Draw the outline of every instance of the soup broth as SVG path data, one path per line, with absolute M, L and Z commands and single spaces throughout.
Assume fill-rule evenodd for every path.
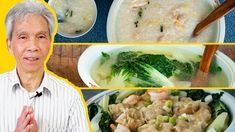
M 158 55 L 164 55 L 167 59 L 172 60 L 176 60 L 180 62 L 181 63 L 187 63 L 191 64 L 191 62 L 198 62 L 199 64 L 200 59 L 199 55 L 186 51 L 182 49 L 174 49 L 174 51 L 160 48 L 160 47 L 155 49 L 152 47 L 145 46 L 141 48 L 141 52 L 140 53 L 140 48 L 135 47 L 121 48 L 117 50 L 107 53 L 107 54 L 111 57 L 104 62 L 101 58 L 97 60 L 91 70 L 91 75 L 93 79 L 99 86 L 108 87 L 133 87 L 142 86 L 140 85 L 136 85 L 136 83 L 131 83 L 127 82 L 121 77 L 115 77 L 111 79 L 110 80 L 110 76 L 112 73 L 112 66 L 117 63 L 118 54 L 122 52 L 126 52 L 133 51 L 138 53 L 141 55 L 147 54 Z M 208 86 L 228 86 L 228 80 L 225 74 L 222 69 L 222 71 L 217 72 L 214 74 L 209 74 L 209 82 Z M 172 82 L 174 86 L 179 87 L 183 86 L 184 87 L 190 87 L 191 85 L 191 79 L 181 78 L 183 77 L 179 78 L 175 77 L 175 73 L 167 78 Z M 135 78 L 135 80 L 139 83 L 137 84 L 141 84 L 142 80 L 139 80 Z M 194 69 L 194 73 L 198 70 Z M 167 65 L 166 68 L 168 68 Z M 145 83 L 147 82 L 142 82 Z

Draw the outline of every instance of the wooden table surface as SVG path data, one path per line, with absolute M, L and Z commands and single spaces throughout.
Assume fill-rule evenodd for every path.
M 87 87 L 86 86 L 81 79 L 78 73 L 77 67 L 77 63 L 79 59 L 80 56 L 83 52 L 88 46 L 89 45 L 55 45 L 53 49 L 53 53 L 50 58 L 47 64 L 48 69 L 58 75 L 69 80 L 71 82 L 77 86 L 83 87 Z M 235 62 L 235 45 L 231 46 L 232 45 L 223 45 L 219 47 L 220 52 L 221 51 L 228 56 Z

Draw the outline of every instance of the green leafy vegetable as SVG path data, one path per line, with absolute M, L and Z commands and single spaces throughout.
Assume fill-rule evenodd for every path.
M 111 75 L 107 77 L 107 79 L 112 86 L 123 86 L 127 85 L 129 81 L 133 74 L 134 73 L 132 73 L 127 69 L 120 69 L 120 72 L 113 71 Z
M 93 117 L 97 114 L 99 110 L 99 106 L 97 104 L 93 103 L 89 105 L 88 108 L 88 112 L 90 120 L 92 120 Z
M 122 77 L 122 80 L 126 81 L 137 86 L 141 86 L 145 87 L 152 86 L 161 86 L 166 84 L 172 87 L 172 83 L 166 78 L 171 76 L 175 68 L 171 61 L 163 55 L 156 55 L 148 54 L 140 55 L 143 53 L 139 52 L 136 52 L 130 51 L 128 52 L 122 52 L 118 54 L 117 59 L 117 63 L 113 64 L 112 67 L 111 76 L 109 76 L 109 79 L 112 79 L 116 77 Z M 162 81 L 166 81 L 167 82 L 162 82 Z
M 110 55 L 104 52 L 101 52 L 102 56 L 101 58 L 100 65 L 103 65 L 106 61 L 110 59 Z
M 223 71 L 222 70 L 222 68 L 216 64 L 215 60 L 214 59 L 211 63 L 210 70 L 208 71 L 212 74 L 216 74 L 215 73 Z
M 174 72 L 174 76 L 180 80 L 185 81 L 191 80 L 195 75 L 197 71 L 198 64 L 193 62 L 186 62 L 184 63 L 177 60 L 172 60 L 172 63 L 175 65 L 176 69 Z
M 213 117 L 216 117 L 223 112 L 227 112 L 228 114 L 228 110 L 225 105 L 221 100 L 220 102 L 220 99 L 223 94 L 223 92 L 219 93 L 218 95 L 218 93 L 216 94 L 212 94 L 212 98 L 213 98 L 212 102 L 209 103 L 209 105 L 212 111 L 213 115 Z
M 142 52 L 129 51 L 127 52 L 121 52 L 119 53 L 117 58 L 117 62 L 120 63 L 125 62 L 123 63 L 127 62 L 131 62 L 136 60 L 133 59 L 135 59 L 138 57 L 139 53 L 140 53 Z
M 180 80 L 184 81 L 188 81 L 194 78 L 199 67 L 200 63 L 199 61 L 195 62 L 191 61 L 190 62 L 186 62 L 184 63 L 177 60 L 172 60 L 172 63 L 176 66 L 176 70 L 174 72 L 174 76 Z M 209 73 L 214 74 L 218 73 L 216 72 L 221 72 L 222 70 L 222 68 L 216 64 L 215 60 L 213 60 L 210 67 Z
M 82 30 L 80 29 L 78 30 L 76 30 L 75 33 L 78 34 L 82 32 Z
M 134 23 L 136 28 L 138 27 L 138 25 L 139 21 L 135 21 Z
M 102 108 L 98 105 L 94 103 L 93 103 L 89 105 L 88 108 L 89 111 L 88 111 L 91 122 L 92 127 L 93 131 L 94 132 L 99 132 L 100 128 L 98 124 L 99 123 L 102 116 Z
M 229 118 L 229 116 L 227 112 L 222 112 L 224 113 L 219 114 L 216 118 L 209 126 L 207 129 L 207 132 L 221 132 L 225 130 L 228 126 Z
M 180 95 L 180 91 L 178 90 L 171 90 L 171 93 L 169 93 L 173 96 L 179 96 Z
M 152 104 L 153 103 L 150 99 L 144 102 L 144 106 L 146 107 Z
M 175 118 L 174 117 L 170 117 L 169 119 L 169 123 L 173 124 L 171 125 L 176 125 L 177 122 Z
M 141 96 L 142 95 L 147 91 L 145 90 L 138 90 L 133 94 Z
M 101 132 L 99 131 L 106 132 L 112 132 L 110 126 L 111 123 L 114 123 L 111 117 L 108 112 L 103 109 L 104 107 L 106 110 L 106 106 L 110 105 L 106 103 L 106 102 L 109 97 L 108 95 L 107 97 L 105 97 L 100 101 L 102 106 L 100 106 L 96 104 L 93 103 L 88 106 L 89 114 L 89 115 L 91 122 L 92 128 L 94 132 Z
M 198 100 L 204 100 L 204 98 L 208 95 L 210 94 L 207 93 L 203 91 L 205 90 L 189 90 L 185 91 L 187 92 L 187 97 L 189 97 L 193 100 L 195 101 Z
M 111 127 L 110 129 L 110 124 L 114 123 L 111 117 L 108 112 L 103 111 L 99 111 L 91 121 L 91 125 L 92 125 L 93 132 L 112 132 Z
M 123 52 L 120 52 L 117 56 L 117 61 L 111 67 L 111 73 L 107 78 L 108 81 L 117 80 L 112 82 L 114 82 L 118 81 L 125 86 L 129 86 L 152 87 L 169 86 L 173 86 L 172 82 L 168 79 L 169 77 L 173 76 L 179 80 L 182 81 L 191 81 L 194 77 L 198 69 L 199 65 L 199 61 L 200 57 L 196 62 L 191 61 L 187 62 L 183 62 L 176 60 L 172 60 L 168 58 L 164 55 L 154 54 L 145 54 L 141 52 L 137 51 L 127 51 Z M 221 68 L 215 63 L 211 64 L 211 69 L 212 73 L 220 72 Z M 103 56 L 101 60 L 102 64 L 105 63 L 106 60 L 110 59 L 110 55 L 107 54 L 102 52 L 102 56 Z
M 173 72 L 174 71 L 176 67 L 175 66 L 171 61 L 171 60 L 166 57 L 165 55 L 161 55 L 147 54 L 143 54 L 138 57 L 137 61 L 145 63 L 153 67 L 165 76 L 168 77 L 172 76 Z
M 108 110 L 109 100 L 109 96 L 106 95 L 105 94 L 101 100 L 100 99 L 99 106 L 102 106 L 100 107 L 104 110 L 103 111 L 107 112 Z
M 139 22 L 143 15 L 143 10 L 144 12 L 143 8 L 139 8 L 138 13 L 137 19 L 134 23 L 136 28 L 138 27 Z
M 224 112 L 228 112 L 228 111 L 223 103 L 224 102 L 222 102 L 219 100 L 214 100 L 208 105 L 211 107 L 212 111 L 214 117 L 217 117 L 220 113 Z
M 171 87 L 175 85 L 167 78 L 167 77 L 162 74 L 156 69 L 149 65 L 144 63 L 139 63 L 135 66 L 138 67 L 139 67 L 137 75 L 137 77 L 150 83 L 152 84 L 150 85 L 145 85 L 148 86 L 153 86 L 151 87 L 158 86 L 167 86 Z M 144 84 L 138 84 L 140 86 Z
M 206 96 L 209 95 L 213 96 L 212 97 L 212 101 L 209 104 L 210 107 L 212 111 L 214 119 L 216 117 L 223 112 L 228 112 L 228 110 L 222 101 L 220 101 L 221 96 L 222 98 L 223 92 L 210 94 L 206 92 L 205 92 L 202 90 L 187 90 L 189 91 L 185 91 L 187 92 L 187 96 L 193 99 L 194 100 L 200 100 L 204 101 Z
M 160 32 L 163 32 L 163 25 L 160 25 Z
M 115 94 L 110 95 L 109 104 L 115 104 L 117 96 L 119 93 L 120 92 L 116 92 Z
M 133 66 L 131 65 L 135 62 L 138 55 L 136 52 L 135 52 L 129 51 L 131 52 L 122 52 L 118 54 L 117 59 L 117 63 L 116 63 L 112 65 L 112 69 L 111 74 L 113 75 L 118 74 L 123 70 L 124 70 L 123 72 L 133 73 L 135 72 Z
M 72 17 L 73 13 L 74 12 L 70 9 L 66 9 L 65 13 L 64 14 L 65 17 Z
M 141 18 L 143 14 L 143 8 L 139 8 L 138 14 L 139 18 Z
M 102 114 L 102 116 L 99 122 L 99 126 L 101 131 L 104 132 L 112 132 L 111 127 L 110 129 L 110 124 L 114 123 L 111 117 L 108 112 L 103 111 Z
M 102 113 L 100 112 L 98 113 L 97 113 L 91 121 L 91 125 L 93 130 L 93 132 L 99 132 L 100 130 L 99 123 L 101 119 L 102 115 Z

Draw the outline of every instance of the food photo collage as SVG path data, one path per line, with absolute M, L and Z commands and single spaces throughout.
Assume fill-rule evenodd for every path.
M 64 132 L 68 131 L 77 132 L 235 132 L 235 9 L 235 0 L 229 0 L 14 0 L 10 2 L 3 2 L 5 7 L 1 16 L 1 27 L 2 33 L 1 48 L 4 52 L 0 54 L 0 94 L 0 118 L 0 131 L 29 132 Z

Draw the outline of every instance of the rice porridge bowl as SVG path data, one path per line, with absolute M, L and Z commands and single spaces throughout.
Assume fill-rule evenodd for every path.
M 92 26 L 94 25 L 97 13 L 96 8 L 95 2 L 92 0 L 53 0 L 49 2 L 52 7 L 55 11 L 58 17 L 59 14 L 64 20 L 63 22 L 59 22 L 58 25 L 58 33 L 64 36 L 71 37 L 76 37 L 79 35 L 85 34 L 85 33 L 89 31 Z
M 198 36 L 196 37 L 192 37 L 192 33 L 197 24 L 205 18 L 214 8 L 207 0 L 123 0 L 119 7 L 117 15 L 115 19 L 115 27 L 114 36 L 116 37 L 116 41 L 127 42 L 160 42 L 158 41 L 165 42 L 215 42 L 218 35 L 218 23 L 216 22 L 211 25 Z

